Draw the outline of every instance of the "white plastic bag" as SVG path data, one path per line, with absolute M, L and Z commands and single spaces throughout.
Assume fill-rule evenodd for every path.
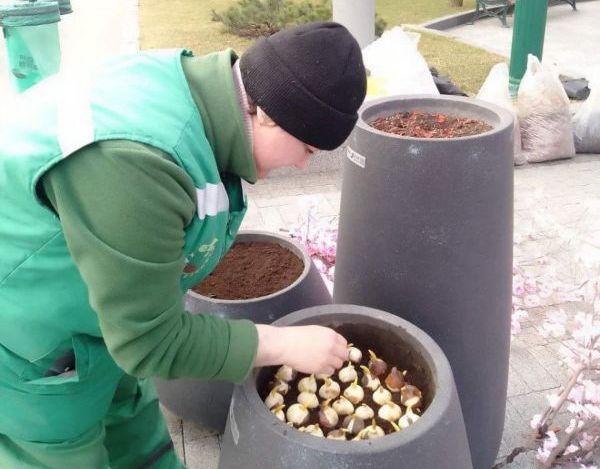
M 590 85 L 591 92 L 587 99 L 576 114 L 573 121 L 574 131 L 575 148 L 578 153 L 600 153 L 600 69 L 598 69 L 590 79 Z
M 547 161 L 574 156 L 575 152 L 572 124 L 568 98 L 559 79 L 558 74 L 542 66 L 537 57 L 529 54 L 527 70 L 521 82 L 518 94 L 518 115 L 520 124 L 522 147 L 524 154 L 528 162 L 538 162 Z
M 420 35 L 413 33 L 405 33 L 401 27 L 395 27 L 384 32 L 381 37 L 363 49 L 363 58 L 365 65 L 369 72 L 367 100 L 379 97 L 400 94 L 439 94 L 426 62 L 419 52 L 417 47 Z
M 508 110 L 513 114 L 514 118 L 513 139 L 514 137 L 514 164 L 519 165 L 523 164 L 527 161 L 522 153 L 520 128 L 517 113 L 509 92 L 509 72 L 507 63 L 499 63 L 493 66 L 477 95 L 477 99 L 483 100 L 504 108 Z

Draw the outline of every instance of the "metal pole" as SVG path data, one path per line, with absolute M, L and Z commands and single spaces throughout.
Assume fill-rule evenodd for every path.
M 351 32 L 358 42 L 361 48 L 363 48 L 375 40 L 375 9 L 374 0 L 333 0 L 332 4 L 333 10 L 333 20 L 345 26 Z
M 532 54 L 538 57 L 541 62 L 542 57 L 547 14 L 547 0 L 517 0 L 516 4 L 513 31 L 510 65 L 509 89 L 512 96 L 516 95 L 522 78 L 526 70 L 528 54 Z

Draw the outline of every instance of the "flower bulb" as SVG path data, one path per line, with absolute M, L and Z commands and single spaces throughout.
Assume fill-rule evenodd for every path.
M 354 408 L 353 404 L 344 397 L 340 395 L 340 398 L 333 402 L 332 407 L 336 411 L 338 415 L 342 416 L 351 414 L 354 412 Z
M 366 404 L 362 403 L 360 406 L 356 408 L 355 413 L 357 416 L 363 420 L 368 420 L 374 417 L 374 413 L 373 409 Z
M 349 344 L 348 347 L 348 360 L 349 360 L 353 363 L 358 364 L 361 362 L 362 358 L 362 352 L 351 344 Z
M 324 437 L 324 436 L 323 432 L 319 426 L 320 425 L 312 424 L 314 425 L 310 425 L 303 427 L 298 428 L 299 431 L 311 434 L 311 435 L 319 437 Z
M 301 392 L 297 398 L 297 402 L 303 405 L 309 409 L 317 408 L 319 406 L 319 402 L 317 397 L 314 393 L 306 392 Z
M 316 381 L 315 376 L 311 374 L 310 376 L 302 378 L 298 383 L 297 388 L 299 392 L 306 392 L 315 393 L 317 389 L 317 385 Z
M 340 395 L 340 385 L 336 382 L 329 378 L 326 378 L 325 382 L 319 389 L 319 396 L 325 399 L 333 399 Z
M 283 410 L 285 408 L 285 404 L 282 404 L 272 409 L 271 410 L 271 411 L 277 418 L 283 422 L 285 422 L 285 414 Z
M 265 403 L 268 408 L 271 409 L 282 404 L 283 404 L 284 400 L 283 396 L 274 388 L 267 396 L 265 400 Z
M 347 431 L 344 429 L 336 429 L 338 430 L 333 430 L 328 433 L 327 435 L 327 439 L 337 440 L 341 440 L 345 441 L 347 440 L 346 435 Z
M 362 386 L 372 391 L 376 391 L 381 384 L 379 378 L 372 374 L 368 367 L 361 365 L 361 367 L 363 374 L 361 381 Z
M 364 421 L 359 418 L 353 414 L 347 416 L 344 420 L 342 424 L 343 428 L 347 429 L 349 433 L 354 434 L 358 434 L 364 427 Z
M 343 394 L 352 404 L 356 405 L 362 401 L 364 397 L 364 392 L 361 386 L 358 385 L 358 378 L 355 378 L 354 382 L 349 386 L 345 389 Z
M 378 416 L 382 419 L 388 421 L 398 421 L 402 414 L 401 407 L 393 402 L 389 401 L 379 408 L 378 412 Z
M 392 397 L 391 392 L 386 389 L 382 386 L 381 386 L 373 393 L 372 398 L 374 402 L 381 406 L 383 405 L 392 399 Z
M 366 427 L 359 433 L 360 439 L 372 439 L 384 436 L 385 434 L 384 430 L 376 424 L 375 418 L 372 418 L 372 424 Z
M 422 393 L 417 387 L 413 385 L 408 384 L 401 388 L 401 404 L 407 407 L 411 407 L 415 408 L 420 406 L 422 402 Z
M 289 385 L 286 381 L 277 380 L 274 386 L 273 385 L 273 390 L 278 391 L 281 395 L 286 396 L 289 390 Z
M 308 421 L 309 417 L 309 411 L 303 404 L 297 403 L 290 406 L 287 411 L 286 415 L 288 422 L 298 426 L 304 425 Z
M 294 369 L 287 365 L 282 365 L 278 370 L 276 373 L 275 377 L 279 380 L 283 381 L 288 382 L 292 380 L 296 377 L 296 372 Z
M 387 369 L 387 363 L 380 358 L 378 358 L 374 352 L 368 349 L 368 351 L 370 358 L 369 363 L 368 361 L 368 366 L 372 374 L 378 377 L 384 375 Z
M 341 382 L 346 383 L 354 381 L 357 377 L 357 373 L 354 367 L 350 361 L 347 366 L 343 368 L 339 371 L 338 376 Z
M 393 367 L 389 374 L 385 379 L 385 384 L 390 391 L 395 392 L 400 392 L 401 388 L 405 385 L 404 375 L 399 371 L 398 371 L 396 367 Z
M 322 427 L 330 429 L 335 427 L 339 421 L 339 417 L 337 413 L 329 404 L 330 400 L 326 400 L 321 406 L 319 413 L 319 422 Z
M 408 407 L 405 414 L 400 418 L 398 424 L 401 429 L 405 429 L 417 421 L 420 417 L 414 413 L 411 407 Z

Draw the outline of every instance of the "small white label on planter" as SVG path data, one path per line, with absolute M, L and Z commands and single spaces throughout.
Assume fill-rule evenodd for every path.
M 233 411 L 233 401 L 230 406 L 229 415 L 229 422 L 233 440 L 235 445 L 237 446 L 239 439 L 240 434 L 239 431 L 236 420 L 235 419 Z
M 365 168 L 366 158 L 365 156 L 359 154 L 353 150 L 349 147 L 347 147 L 347 156 L 351 161 L 357 165 L 362 168 Z

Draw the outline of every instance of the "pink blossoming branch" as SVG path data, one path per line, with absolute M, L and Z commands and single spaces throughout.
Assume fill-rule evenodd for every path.
M 296 240 L 305 246 L 315 265 L 322 276 L 328 289 L 332 294 L 335 269 L 336 250 L 337 242 L 337 217 L 329 217 L 325 219 L 319 218 L 316 214 L 316 204 L 311 204 L 308 209 L 308 212 L 304 220 L 289 230 L 289 235 Z
M 569 370 L 567 382 L 555 393 L 547 396 L 548 405 L 543 412 L 534 416 L 531 421 L 531 426 L 534 431 L 532 442 L 524 447 L 516 448 L 498 467 L 502 467 L 513 460 L 521 452 L 535 450 L 538 469 L 544 469 L 556 466 L 575 468 L 599 469 L 593 463 L 594 454 L 598 452 L 600 439 L 600 249 L 595 238 L 581 227 L 589 226 L 588 220 L 593 220 L 598 207 L 591 206 L 596 202 L 582 203 L 583 213 L 579 219 L 567 225 L 553 217 L 544 193 L 535 193 L 529 212 L 533 215 L 535 229 L 532 233 L 515 237 L 515 249 L 522 243 L 542 240 L 553 239 L 554 252 L 542 252 L 534 258 L 532 268 L 543 266 L 543 274 L 536 276 L 519 273 L 524 263 L 513 272 L 513 333 L 519 332 L 520 320 L 526 317 L 525 310 L 540 298 L 548 310 L 540 332 L 545 337 L 551 336 L 562 341 L 561 364 Z M 569 288 L 565 282 L 557 281 L 559 269 L 550 264 L 552 259 L 568 252 L 569 262 L 560 266 L 560 273 L 583 281 L 579 288 Z M 567 410 L 569 422 L 562 432 L 554 421 L 562 410 Z M 569 315 L 559 305 L 573 302 L 579 311 Z
M 558 393 L 547 396 L 548 406 L 542 414 L 535 415 L 530 423 L 541 443 L 536 455 L 540 468 L 546 469 L 556 464 L 579 463 L 580 467 L 597 468 L 589 465 L 592 461 L 595 453 L 600 447 L 600 314 L 599 280 L 585 282 L 580 299 L 586 310 L 576 313 L 573 321 L 569 321 L 568 315 L 562 310 L 549 312 L 543 326 L 543 333 L 558 338 L 569 337 L 573 339 L 569 349 L 564 350 L 562 364 L 570 369 L 570 378 Z M 570 413 L 570 422 L 563 432 L 557 433 L 552 428 L 552 421 L 564 407 Z

